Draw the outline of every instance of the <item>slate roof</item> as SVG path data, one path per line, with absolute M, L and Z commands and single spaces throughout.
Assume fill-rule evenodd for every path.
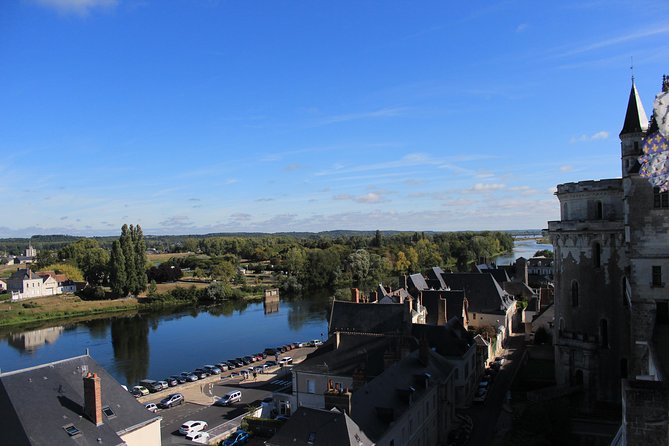
M 391 304 L 381 305 L 374 303 L 359 303 L 340 301 L 335 300 L 332 307 L 329 324 L 329 333 L 339 332 L 358 333 L 391 334 L 401 334 L 407 332 L 411 321 L 408 303 L 404 304 Z
M 468 309 L 469 313 L 504 314 L 508 308 L 513 302 L 511 296 L 504 292 L 492 275 L 488 273 L 443 273 L 444 282 L 453 290 L 464 290 L 468 303 Z
M 637 90 L 633 81 L 631 88 L 624 123 L 620 135 L 632 133 L 640 133 L 648 130 L 648 120 Z
M 362 432 L 357 424 L 346 414 L 334 409 L 330 411 L 305 407 L 299 407 L 281 429 L 269 440 L 265 444 L 269 446 L 342 446 L 346 445 L 355 446 L 373 446 L 373 442 Z
M 331 337 L 319 348 L 307 356 L 305 360 L 293 367 L 293 371 L 311 373 L 327 373 L 339 376 L 350 376 L 357 368 L 362 367 L 369 378 L 381 373 L 384 368 L 384 353 L 391 347 L 393 340 L 385 336 L 373 335 L 339 334 L 339 346 L 336 345 L 336 335 Z
M 413 287 L 418 290 L 422 290 L 429 289 L 429 287 L 425 279 L 422 274 L 418 273 L 417 274 L 413 274 L 409 275 L 408 282 L 409 280 L 409 288 Z
M 400 418 L 411 406 L 401 392 L 414 387 L 413 400 L 417 401 L 426 390 L 424 383 L 420 384 L 416 382 L 417 377 L 424 377 L 426 372 L 430 375 L 429 386 L 446 382 L 453 369 L 446 361 L 437 354 L 431 351 L 428 352 L 430 358 L 426 366 L 418 360 L 419 352 L 415 350 L 399 362 L 394 364 L 374 379 L 366 383 L 359 389 L 353 392 L 351 403 L 351 417 L 365 434 L 374 442 L 378 442 L 391 425 L 392 421 L 380 416 L 378 408 L 392 413 L 395 420 Z
M 430 347 L 435 349 L 437 353 L 445 357 L 460 357 L 467 353 L 467 352 L 475 342 L 472 334 L 466 329 L 465 329 L 459 318 L 453 317 L 444 325 L 440 326 L 420 324 L 413 324 L 412 329 L 413 336 L 419 340 L 425 335 Z
M 441 275 L 445 272 L 439 267 L 434 267 L 427 271 L 427 276 L 426 281 L 429 286 L 434 289 L 444 290 L 448 289 Z
M 78 446 L 121 445 L 125 443 L 118 436 L 160 419 L 161 417 L 149 412 L 131 395 L 102 367 L 89 356 L 84 355 L 31 368 L 0 374 L 0 429 L 3 443 L 15 446 L 32 445 L 74 445 Z M 102 405 L 110 407 L 114 414 L 112 417 L 103 414 L 103 424 L 97 426 L 83 415 L 83 376 L 89 371 L 97 374 L 101 381 Z M 63 428 L 72 423 L 81 433 L 71 437 Z
M 14 272 L 10 277 L 10 279 L 17 279 L 21 280 L 32 279 L 40 279 L 40 276 L 30 269 L 24 268 L 25 269 L 20 269 Z

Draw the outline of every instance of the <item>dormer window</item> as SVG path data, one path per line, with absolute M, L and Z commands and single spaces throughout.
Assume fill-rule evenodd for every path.
M 653 197 L 653 202 L 654 208 L 669 208 L 669 192 L 660 192 L 659 188 L 655 187 L 653 191 L 654 196 Z

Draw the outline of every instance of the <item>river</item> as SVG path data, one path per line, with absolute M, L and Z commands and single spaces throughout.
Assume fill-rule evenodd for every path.
M 207 364 L 259 352 L 267 348 L 288 343 L 322 338 L 327 335 L 328 316 L 331 304 L 328 296 L 322 295 L 299 299 L 284 299 L 273 305 L 265 305 L 261 302 L 228 302 L 214 307 L 156 313 L 119 316 L 30 330 L 20 329 L 6 329 L 0 332 L 0 370 L 7 371 L 21 369 L 84 354 L 86 350 L 121 383 L 133 385 L 143 378 L 159 379 Z M 513 252 L 497 257 L 496 262 L 500 265 L 510 264 L 519 257 L 531 258 L 537 250 L 552 249 L 552 245 L 538 244 L 533 240 L 516 240 Z
M 514 263 L 516 259 L 523 257 L 526 259 L 533 257 L 536 252 L 540 250 L 548 250 L 552 251 L 553 249 L 552 245 L 550 244 L 537 243 L 537 239 L 516 239 L 514 242 L 514 247 L 512 252 L 509 252 L 497 257 L 495 261 L 497 265 L 508 265 Z
M 4 331 L 0 338 L 0 367 L 3 372 L 25 368 L 84 354 L 87 348 L 92 357 L 103 366 L 121 383 L 133 385 L 143 378 L 159 379 L 204 365 L 259 352 L 267 348 L 294 342 L 321 339 L 327 335 L 327 323 L 330 306 L 330 299 L 324 296 L 305 299 L 286 299 L 272 305 L 265 305 L 261 302 L 230 302 L 212 307 L 159 314 L 155 313 L 113 317 L 27 331 Z

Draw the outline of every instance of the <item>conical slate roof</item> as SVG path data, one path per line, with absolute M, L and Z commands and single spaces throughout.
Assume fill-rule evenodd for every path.
M 627 134 L 646 132 L 648 129 L 648 119 L 647 117 L 634 82 L 633 81 L 630 93 L 624 124 L 619 136 Z

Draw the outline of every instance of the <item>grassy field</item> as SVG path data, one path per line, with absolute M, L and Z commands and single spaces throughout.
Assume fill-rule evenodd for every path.
M 178 287 L 184 288 L 188 288 L 194 285 L 198 289 L 209 287 L 209 283 L 196 282 L 184 281 L 177 281 L 179 282 L 167 283 L 163 283 L 157 284 L 157 293 L 164 293 L 172 290 Z
M 25 265 L 0 265 L 0 278 L 8 278 L 11 274 L 17 270 L 17 268 L 25 268 Z
M 152 266 L 156 266 L 162 263 L 167 261 L 171 258 L 180 258 L 187 257 L 194 254 L 190 253 L 163 253 L 159 254 L 147 254 L 147 263 Z
M 18 302 L 5 301 L 0 303 L 0 326 L 5 326 L 56 319 L 70 318 L 100 314 L 107 314 L 122 311 L 137 310 L 139 306 L 137 299 L 129 298 L 99 301 L 83 301 L 79 297 L 69 294 L 38 298 Z

